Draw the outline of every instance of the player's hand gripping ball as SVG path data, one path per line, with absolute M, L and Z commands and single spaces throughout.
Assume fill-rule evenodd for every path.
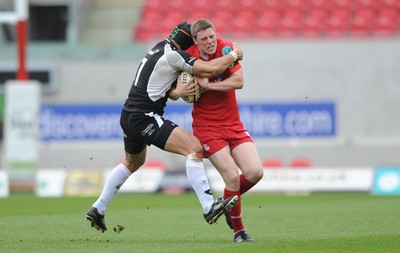
M 196 76 L 184 71 L 182 71 L 179 76 L 180 80 L 183 83 L 181 84 L 185 84 L 189 83 L 190 80 L 194 79 L 193 82 L 196 83 Z M 201 94 L 200 89 L 201 88 L 197 89 L 195 94 L 193 95 L 187 96 L 183 96 L 182 98 L 185 102 L 189 103 L 193 103 L 197 101 L 200 97 Z M 198 85 L 197 83 L 196 85 Z

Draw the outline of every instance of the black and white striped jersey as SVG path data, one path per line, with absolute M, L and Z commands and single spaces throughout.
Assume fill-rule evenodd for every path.
M 163 115 L 171 86 L 175 84 L 178 76 L 182 71 L 186 71 L 192 73 L 194 63 L 197 59 L 184 51 L 178 50 L 175 46 L 169 39 L 165 39 L 157 44 L 150 50 L 147 53 L 145 57 L 141 62 L 137 70 L 136 75 L 130 90 L 129 95 L 124 105 L 124 110 L 130 112 L 142 112 L 147 113 L 152 112 Z

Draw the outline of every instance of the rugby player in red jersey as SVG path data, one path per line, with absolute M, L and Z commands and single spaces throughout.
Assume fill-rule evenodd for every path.
M 244 83 L 243 71 L 240 63 L 236 61 L 230 68 L 218 76 L 209 79 L 199 78 L 199 84 L 204 89 L 199 99 L 193 106 L 192 115 L 193 119 L 192 126 L 194 135 L 199 139 L 203 147 L 203 157 L 209 159 L 221 175 L 225 183 L 223 200 L 235 195 L 239 196 L 238 203 L 226 216 L 227 223 L 234 231 L 234 242 L 250 242 L 254 241 L 247 232 L 242 220 L 241 196 L 255 185 L 263 176 L 263 168 L 258 152 L 252 139 L 240 119 L 235 90 L 242 88 Z M 215 29 L 212 23 L 206 19 L 199 19 L 192 24 L 191 33 L 195 44 L 185 51 L 195 57 L 208 61 L 221 57 L 232 51 L 233 43 L 217 38 Z

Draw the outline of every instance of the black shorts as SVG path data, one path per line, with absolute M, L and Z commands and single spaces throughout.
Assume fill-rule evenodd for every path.
M 170 135 L 174 128 L 179 126 L 167 119 L 165 119 L 161 116 L 152 112 L 148 113 L 127 112 L 124 110 L 122 110 L 120 121 L 120 124 L 123 130 L 124 134 L 124 143 L 125 151 L 131 154 L 137 154 L 144 150 L 145 146 L 155 145 L 161 149 L 164 149 L 166 143 Z

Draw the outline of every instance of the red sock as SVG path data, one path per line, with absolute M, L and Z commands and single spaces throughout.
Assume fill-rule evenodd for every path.
M 240 193 L 241 195 L 245 193 L 252 188 L 255 184 L 252 183 L 247 180 L 243 174 L 241 174 L 240 177 Z
M 244 226 L 242 221 L 241 212 L 241 199 L 240 192 L 238 191 L 230 191 L 226 189 L 224 189 L 224 199 L 226 199 L 230 197 L 230 196 L 237 195 L 238 197 L 238 202 L 236 206 L 229 212 L 229 216 L 231 220 L 233 226 L 234 232 L 235 233 L 244 229 Z

